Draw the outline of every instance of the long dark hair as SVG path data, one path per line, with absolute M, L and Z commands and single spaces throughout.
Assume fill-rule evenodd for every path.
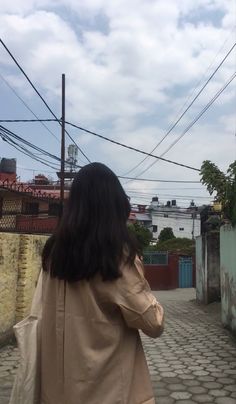
M 69 197 L 59 225 L 56 231 L 48 240 L 44 248 L 42 257 L 43 269 L 50 272 L 51 276 L 71 282 L 92 278 L 95 274 L 100 273 L 103 280 L 111 280 L 121 276 L 120 267 L 123 262 L 132 265 L 136 255 L 139 251 L 135 241 L 127 228 L 127 222 L 130 212 L 130 203 L 116 175 L 106 166 L 100 163 L 92 163 L 83 167 L 76 175 L 72 184 Z

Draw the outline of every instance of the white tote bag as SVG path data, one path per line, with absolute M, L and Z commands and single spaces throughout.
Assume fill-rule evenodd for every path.
M 42 301 L 42 272 L 41 270 L 32 303 L 30 315 L 13 327 L 19 349 L 20 357 L 19 365 L 13 387 L 9 404 L 40 404 L 40 356 L 41 334 Z

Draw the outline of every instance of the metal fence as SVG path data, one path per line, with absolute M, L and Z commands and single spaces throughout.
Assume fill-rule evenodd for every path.
M 0 232 L 9 232 L 30 233 L 34 233 L 45 234 L 52 233 L 57 225 L 59 217 L 60 209 L 60 205 L 54 202 L 52 203 L 45 203 L 34 201 L 23 201 L 20 199 L 0 199 Z
M 146 265 L 154 265 L 167 266 L 168 264 L 168 252 L 144 252 L 143 257 L 143 263 Z

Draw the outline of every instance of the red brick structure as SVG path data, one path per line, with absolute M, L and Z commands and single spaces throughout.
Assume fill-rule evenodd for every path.
M 148 281 L 150 285 L 152 290 L 166 290 L 175 289 L 180 287 L 179 282 L 179 261 L 181 256 L 177 254 L 168 254 L 168 265 L 145 265 L 145 276 Z M 192 258 L 192 287 L 196 287 L 196 274 L 195 255 Z

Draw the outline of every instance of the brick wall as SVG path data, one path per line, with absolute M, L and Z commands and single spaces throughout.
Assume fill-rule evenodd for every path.
M 6 341 L 12 334 L 12 326 L 17 322 L 24 318 L 29 312 L 37 278 L 41 265 L 41 254 L 43 246 L 48 236 L 32 235 L 23 235 L 7 233 L 0 233 L 0 343 Z
M 178 255 L 170 254 L 169 259 L 168 265 L 145 265 L 145 275 L 150 285 L 153 290 L 163 290 L 174 289 L 179 287 L 178 280 L 178 265 L 179 257 Z

